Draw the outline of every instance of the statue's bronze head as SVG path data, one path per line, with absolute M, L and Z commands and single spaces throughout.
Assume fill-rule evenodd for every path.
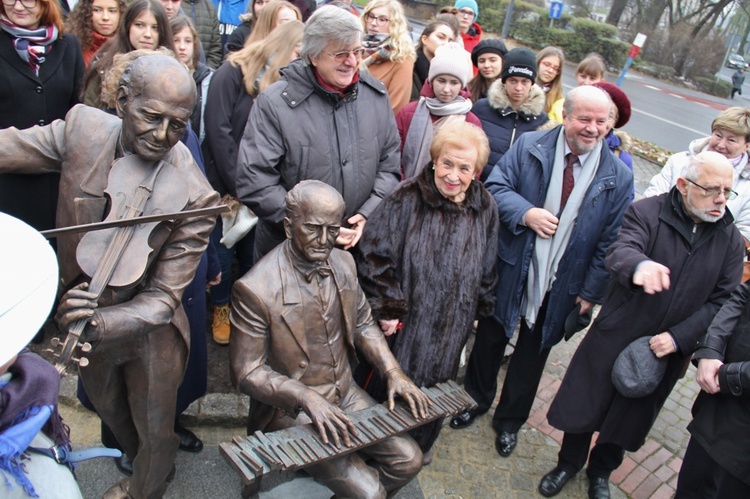
M 175 59 L 161 55 L 139 57 L 124 70 L 117 93 L 116 111 L 123 120 L 122 133 L 122 145 L 126 152 L 131 152 L 148 161 L 159 161 L 179 140 L 187 127 L 196 102 L 196 90 L 195 83 L 185 67 Z

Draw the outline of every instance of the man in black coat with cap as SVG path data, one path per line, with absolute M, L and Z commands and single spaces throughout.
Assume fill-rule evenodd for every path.
M 750 283 L 745 283 L 738 287 L 713 320 L 706 335 L 699 341 L 692 361 L 698 366 L 696 380 L 702 389 L 696 400 L 692 410 L 694 419 L 688 427 L 691 436 L 679 475 L 676 494 L 676 498 L 709 498 L 736 499 L 750 497 L 750 441 L 747 437 L 750 431 L 750 364 Z
M 641 447 L 660 409 L 683 372 L 697 342 L 722 304 L 739 283 L 742 273 L 743 243 L 725 203 L 737 194 L 732 191 L 733 169 L 728 160 L 716 152 L 703 152 L 693 158 L 672 190 L 657 197 L 640 200 L 628 209 L 616 242 L 609 247 L 605 262 L 613 280 L 598 316 L 573 358 L 547 416 L 550 425 L 565 432 L 556 467 L 541 479 L 539 492 L 548 497 L 558 494 L 566 482 L 582 469 L 588 456 L 589 498 L 609 498 L 608 476 L 622 463 L 625 450 L 633 452 Z M 650 394 L 618 389 L 612 379 L 613 366 L 620 353 L 635 340 L 649 335 L 648 343 L 654 356 L 667 359 L 666 372 Z M 590 444 L 594 431 L 600 432 L 589 457 Z

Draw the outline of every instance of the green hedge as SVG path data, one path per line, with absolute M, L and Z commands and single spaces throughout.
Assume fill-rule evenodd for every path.
M 579 61 L 590 52 L 597 52 L 603 56 L 609 67 L 616 70 L 623 67 L 631 44 L 617 40 L 617 29 L 613 26 L 582 18 L 575 18 L 565 12 L 560 19 L 554 21 L 553 28 L 549 28 L 548 9 L 522 1 L 516 1 L 509 35 L 520 42 L 538 50 L 549 45 L 560 46 L 564 51 L 568 60 Z M 501 32 L 507 7 L 507 0 L 498 1 L 481 2 L 479 20 L 486 32 Z
M 725 98 L 730 96 L 732 88 L 731 83 L 717 78 L 713 76 L 709 77 L 700 77 L 693 79 L 694 82 L 702 92 L 708 93 L 712 95 Z

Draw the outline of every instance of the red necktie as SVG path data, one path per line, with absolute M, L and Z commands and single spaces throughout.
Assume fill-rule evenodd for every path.
M 563 173 L 562 194 L 561 196 L 560 211 L 563 210 L 572 191 L 575 183 L 574 179 L 573 170 L 574 164 L 578 161 L 578 157 L 572 153 L 568 153 L 565 158 L 566 166 Z

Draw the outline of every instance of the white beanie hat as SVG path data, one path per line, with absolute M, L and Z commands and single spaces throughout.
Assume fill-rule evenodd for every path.
M 430 82 L 439 75 L 444 74 L 451 75 L 461 80 L 462 88 L 466 86 L 472 72 L 472 66 L 469 52 L 465 50 L 458 44 L 452 42 L 436 48 L 434 56 L 430 63 L 428 78 Z

